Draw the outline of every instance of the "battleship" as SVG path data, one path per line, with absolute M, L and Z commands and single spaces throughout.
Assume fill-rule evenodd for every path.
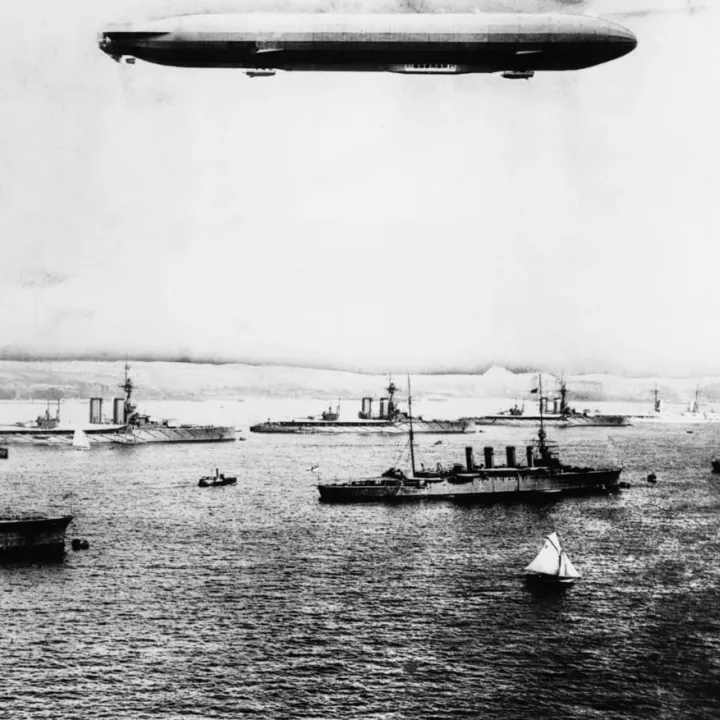
M 251 432 L 260 433 L 297 433 L 304 434 L 327 433 L 375 433 L 408 434 L 410 419 L 408 413 L 400 410 L 394 398 L 397 388 L 391 380 L 386 390 L 389 396 L 380 398 L 377 415 L 373 413 L 373 399 L 369 397 L 362 398 L 361 407 L 356 420 L 339 420 L 339 408 L 334 411 L 330 408 L 319 416 L 283 421 L 269 421 L 249 427 Z M 455 434 L 475 432 L 475 426 L 471 419 L 453 420 L 429 420 L 420 417 L 413 419 L 414 433 Z
M 720 414 L 710 411 L 701 411 L 699 387 L 696 390 L 694 399 L 690 400 L 686 410 L 682 412 L 667 413 L 664 408 L 664 402 L 659 392 L 656 384 L 653 392 L 654 398 L 651 413 L 631 416 L 632 424 L 652 423 L 681 424 L 691 423 L 696 424 L 706 424 L 720 422 Z
M 0 563 L 6 563 L 18 561 L 43 560 L 52 560 L 61 559 L 65 552 L 65 533 L 68 526 L 73 519 L 72 515 L 51 516 L 39 514 L 0 515 Z
M 561 380 L 560 384 L 559 395 L 553 398 L 551 408 L 549 397 L 543 396 L 540 388 L 537 413 L 526 413 L 524 405 L 520 406 L 516 403 L 512 408 L 493 415 L 488 415 L 471 418 L 476 425 L 497 425 L 524 426 L 530 424 L 538 424 L 542 419 L 544 423 L 561 427 L 576 427 L 591 426 L 610 427 L 631 425 L 630 420 L 627 415 L 604 414 L 585 410 L 581 412 L 570 406 L 567 401 L 568 390 L 565 381 Z M 532 394 L 537 393 L 539 389 L 533 389 Z
M 447 470 L 440 466 L 433 470 L 417 469 L 415 460 L 413 419 L 410 411 L 410 474 L 393 467 L 386 471 L 378 478 L 318 483 L 320 500 L 326 502 L 395 502 L 419 500 L 451 500 L 457 502 L 478 502 L 499 500 L 528 500 L 568 495 L 605 494 L 619 492 L 622 468 L 600 468 L 580 467 L 563 464 L 558 458 L 556 449 L 547 440 L 542 414 L 536 443 L 526 446 L 526 464 L 518 463 L 516 446 L 506 447 L 506 466 L 495 465 L 493 447 L 484 447 L 484 463 L 476 464 L 473 447 L 466 447 L 465 464 L 457 464 Z
M 140 413 L 131 398 L 135 387 L 129 375 L 129 366 L 126 362 L 124 380 L 120 387 L 125 392 L 123 397 L 114 398 L 112 420 L 106 420 L 103 416 L 103 399 L 95 397 L 89 400 L 89 422 L 81 428 L 62 423 L 60 419 L 60 405 L 59 400 L 54 418 L 50 413 L 49 405 L 44 415 L 32 422 L 0 426 L 0 444 L 58 445 L 72 445 L 76 430 L 82 430 L 90 444 L 118 444 L 122 445 L 152 443 L 203 442 L 236 441 L 235 427 L 225 426 L 180 424 L 169 420 L 155 420 L 148 415 Z

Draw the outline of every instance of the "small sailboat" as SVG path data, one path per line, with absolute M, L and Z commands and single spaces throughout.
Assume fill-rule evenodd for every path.
M 561 547 L 557 534 L 554 532 L 546 537 L 544 545 L 537 556 L 525 569 L 525 573 L 527 581 L 566 586 L 571 584 L 582 575 L 572 564 L 568 556 Z
M 83 430 L 79 429 L 75 429 L 73 437 L 72 446 L 77 450 L 90 450 L 90 443 L 86 434 Z

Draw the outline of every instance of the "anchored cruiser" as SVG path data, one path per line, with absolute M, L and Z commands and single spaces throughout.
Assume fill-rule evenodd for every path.
M 271 421 L 251 426 L 249 431 L 259 433 L 300 433 L 304 434 L 325 433 L 382 433 L 405 434 L 409 431 L 410 419 L 409 414 L 400 410 L 394 399 L 397 388 L 391 381 L 386 389 L 389 396 L 379 399 L 379 409 L 377 415 L 373 415 L 373 398 L 363 397 L 357 420 L 343 421 L 339 420 L 339 412 L 333 412 L 331 408 L 318 418 L 314 417 L 284 421 Z M 467 433 L 476 431 L 471 419 L 453 420 L 427 420 L 421 417 L 413 419 L 414 433 L 451 434 Z
M 560 394 L 552 399 L 552 408 L 550 404 L 550 398 L 542 395 L 540 390 L 538 401 L 538 412 L 526 414 L 524 406 L 520 407 L 516 404 L 513 408 L 493 415 L 488 415 L 472 418 L 476 425 L 498 425 L 521 426 L 540 423 L 541 415 L 544 422 L 557 426 L 564 427 L 600 426 L 604 427 L 623 426 L 631 425 L 628 417 L 624 415 L 616 415 L 585 411 L 581 412 L 570 406 L 567 401 L 567 384 L 561 379 L 559 390 Z M 531 393 L 537 393 L 539 389 L 533 389 Z
M 473 502 L 501 499 L 528 499 L 567 494 L 601 494 L 618 492 L 622 468 L 593 468 L 572 466 L 561 463 L 547 439 L 541 414 L 541 419 L 537 442 L 526 449 L 526 465 L 517 461 L 515 446 L 506 447 L 507 462 L 506 466 L 496 466 L 494 462 L 494 450 L 491 446 L 484 449 L 484 464 L 476 464 L 472 447 L 466 447 L 466 463 L 447 470 L 439 468 L 435 471 L 416 470 L 415 462 L 413 421 L 410 415 L 410 475 L 393 467 L 378 478 L 319 484 L 320 500 L 328 502 L 352 502 L 395 501 L 434 499 Z
M 626 425 L 630 425 L 630 419 L 625 415 L 607 415 L 603 413 L 585 411 L 581 412 L 570 406 L 567 401 L 568 390 L 565 381 L 560 380 L 560 395 L 553 398 L 551 407 L 549 398 L 543 395 L 541 390 L 538 399 L 538 412 L 525 414 L 525 403 L 521 408 L 516 403 L 514 407 L 494 415 L 484 415 L 480 417 L 472 418 L 476 425 L 509 425 L 522 426 L 539 423 L 541 414 L 544 422 L 561 427 L 614 427 Z M 536 387 L 531 393 L 539 392 Z
M 91 398 L 89 405 L 89 423 L 82 429 L 90 445 L 100 443 L 125 445 L 151 443 L 200 442 L 236 441 L 235 427 L 225 426 L 181 424 L 166 420 L 154 420 L 148 415 L 138 413 L 136 405 L 132 403 L 132 394 L 135 387 L 128 373 L 129 365 L 125 364 L 124 383 L 120 386 L 124 391 L 124 397 L 113 400 L 113 416 L 111 421 L 104 421 L 102 410 L 103 398 Z M 77 427 L 60 424 L 59 403 L 55 418 L 50 416 L 49 407 L 44 417 L 39 417 L 34 423 L 0 426 L 0 442 L 4 444 L 72 445 Z

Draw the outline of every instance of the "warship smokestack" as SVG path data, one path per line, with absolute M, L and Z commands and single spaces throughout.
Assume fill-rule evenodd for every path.
M 126 420 L 125 413 L 125 403 L 124 398 L 114 398 L 113 405 L 113 424 L 125 424 Z
M 364 419 L 370 419 L 372 416 L 372 398 L 368 397 L 363 397 L 361 401 L 361 408 L 360 417 Z
M 466 458 L 466 462 L 467 470 L 471 472 L 475 469 L 474 456 L 473 447 L 465 447 Z
M 491 470 L 494 466 L 494 447 L 485 447 L 484 450 L 485 467 Z
M 89 405 L 89 422 L 92 424 L 100 424 L 102 421 L 102 408 L 103 398 L 91 398 Z

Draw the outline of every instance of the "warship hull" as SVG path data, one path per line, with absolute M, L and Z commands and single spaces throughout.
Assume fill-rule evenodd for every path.
M 393 502 L 423 500 L 451 500 L 457 502 L 477 502 L 501 500 L 521 500 L 544 499 L 559 495 L 605 494 L 619 491 L 621 469 L 579 470 L 555 473 L 542 469 L 517 469 L 507 468 L 493 472 L 461 474 L 438 479 L 412 478 L 397 480 L 384 478 L 318 485 L 321 500 L 325 502 Z
M 23 516 L 0 517 L 0 563 L 18 562 L 32 560 L 52 560 L 61 559 L 65 552 L 65 535 L 67 527 L 74 518 L 70 515 L 57 517 Z
M 542 421 L 546 424 L 558 427 L 610 427 L 627 426 L 631 424 L 630 420 L 627 416 L 619 415 L 569 415 L 543 415 Z M 541 420 L 540 416 L 518 415 L 492 415 L 473 418 L 473 422 L 477 425 L 491 425 L 525 427 L 532 425 L 539 425 Z
M 632 424 L 642 424 L 646 423 L 653 424 L 712 424 L 720 422 L 720 414 L 711 413 L 699 414 L 686 413 L 680 414 L 631 416 L 631 420 Z
M 144 426 L 136 427 L 121 425 L 87 426 L 82 428 L 91 444 L 114 444 L 174 443 L 234 441 L 236 437 L 235 427 L 225 426 Z M 8 426 L 0 428 L 0 444 L 45 446 L 50 445 L 72 445 L 74 429 L 64 428 L 41 429 Z
M 379 433 L 390 434 L 408 434 L 409 423 L 405 421 L 390 420 L 346 421 L 299 420 L 289 421 L 267 422 L 251 426 L 249 431 L 257 433 L 312 434 L 375 434 Z M 413 433 L 430 434 L 459 434 L 475 432 L 473 421 L 419 420 L 413 420 Z

